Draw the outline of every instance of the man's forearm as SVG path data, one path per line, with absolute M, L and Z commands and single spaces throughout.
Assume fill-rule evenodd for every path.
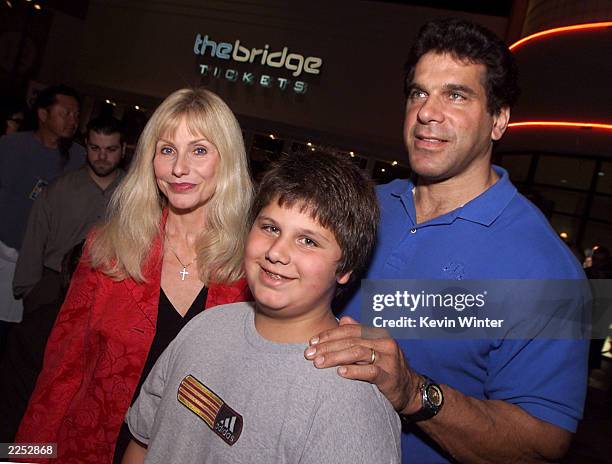
M 479 400 L 465 395 L 447 386 L 441 386 L 444 393 L 444 405 L 439 414 L 429 420 L 418 422 L 418 426 L 433 439 L 448 453 L 460 462 L 480 463 L 549 462 L 558 460 L 565 454 L 571 440 L 571 435 L 568 431 L 533 417 L 517 406 L 503 401 L 491 400 Z M 410 412 L 411 404 L 403 412 Z
M 45 198 L 40 197 L 35 203 L 30 213 L 26 230 L 24 234 L 22 245 L 16 265 L 12 286 L 14 294 L 19 297 L 22 297 L 29 293 L 40 280 L 42 276 L 44 263 L 44 252 L 49 234 L 49 227 L 47 219 Z

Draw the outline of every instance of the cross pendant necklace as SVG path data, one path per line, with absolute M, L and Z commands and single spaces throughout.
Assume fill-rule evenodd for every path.
M 186 277 L 190 274 L 187 270 L 187 266 L 188 268 L 195 260 L 195 259 L 191 262 L 185 265 L 178 256 L 178 255 L 170 245 L 166 240 L 167 244 L 168 243 L 168 247 L 172 252 L 176 258 L 177 260 L 183 268 L 179 273 L 181 277 L 181 281 L 185 281 Z

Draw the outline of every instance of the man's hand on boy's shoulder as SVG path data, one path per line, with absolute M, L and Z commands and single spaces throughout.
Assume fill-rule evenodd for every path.
M 351 318 L 346 316 L 341 318 L 339 327 L 325 331 L 311 339 L 309 347 L 305 351 L 305 358 L 313 361 L 316 368 L 326 368 L 338 366 L 338 374 L 349 379 L 366 381 L 375 384 L 398 412 L 409 414 L 420 409 L 421 403 L 419 388 L 421 381 L 420 376 L 408 366 L 402 351 L 393 338 L 384 330 L 364 327 Z
M 433 418 L 419 422 L 419 426 L 459 462 L 494 463 L 499 462 L 556 462 L 566 453 L 571 439 L 571 433 L 559 427 L 534 417 L 516 405 L 503 401 L 479 400 L 465 395 L 445 385 L 443 387 L 445 408 Z M 317 368 L 338 367 L 338 372 L 342 377 L 374 383 L 400 414 L 411 415 L 421 409 L 422 401 L 419 389 L 424 380 L 407 363 L 397 343 L 383 330 L 364 327 L 348 317 L 342 317 L 339 327 L 326 331 L 311 339 L 309 347 L 305 351 L 305 357 L 313 362 Z

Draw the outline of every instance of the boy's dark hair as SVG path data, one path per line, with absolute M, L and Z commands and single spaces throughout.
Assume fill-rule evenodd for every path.
M 90 131 L 93 131 L 100 134 L 109 135 L 119 132 L 121 141 L 123 142 L 123 128 L 122 124 L 119 120 L 114 117 L 110 116 L 97 116 L 89 121 L 87 125 L 87 130 L 86 134 L 88 138 Z
M 47 109 L 55 103 L 57 95 L 63 95 L 73 97 L 80 103 L 80 97 L 76 90 L 63 84 L 48 87 L 39 92 L 34 102 L 33 107 L 34 112 L 40 108 Z
M 342 255 L 336 271 L 338 275 L 352 271 L 351 281 L 355 279 L 366 267 L 375 244 L 379 213 L 378 203 L 373 184 L 366 174 L 353 163 L 350 158 L 316 152 L 302 152 L 281 156 L 262 177 L 251 211 L 251 224 L 253 224 L 260 211 L 274 201 L 278 201 L 279 206 L 291 207 L 297 205 L 304 211 L 308 212 L 319 224 L 332 232 L 341 249 Z
M 490 114 L 497 115 L 503 107 L 512 107 L 516 102 L 520 93 L 518 82 L 518 69 L 512 53 L 499 37 L 486 28 L 468 21 L 453 18 L 437 20 L 426 23 L 420 30 L 412 47 L 406 64 L 405 83 L 405 91 L 408 96 L 410 85 L 414 76 L 414 71 L 417 63 L 422 56 L 430 52 L 441 54 L 447 53 L 460 60 L 464 60 L 471 63 L 485 65 L 486 73 L 484 85 L 487 97 L 487 108 Z

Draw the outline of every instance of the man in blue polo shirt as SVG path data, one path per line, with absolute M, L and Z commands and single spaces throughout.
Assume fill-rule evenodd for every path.
M 406 81 L 407 98 L 404 133 L 410 164 L 417 181 L 398 180 L 378 188 L 382 216 L 378 243 L 366 279 L 584 279 L 582 269 L 537 208 L 516 191 L 505 170 L 491 165 L 492 144 L 503 136 L 518 92 L 516 66 L 507 48 L 493 33 L 479 26 L 460 20 L 439 20 L 426 24 L 420 31 L 408 62 Z M 526 340 L 402 340 L 366 338 L 354 320 L 360 318 L 360 292 L 347 305 L 340 327 L 314 338 L 304 355 L 320 368 L 339 366 L 338 373 L 345 377 L 375 383 L 400 413 L 404 426 L 402 441 L 404 461 L 421 463 L 458 462 L 545 462 L 558 460 L 566 451 L 581 415 L 586 391 L 588 342 L 581 340 L 530 339 Z

